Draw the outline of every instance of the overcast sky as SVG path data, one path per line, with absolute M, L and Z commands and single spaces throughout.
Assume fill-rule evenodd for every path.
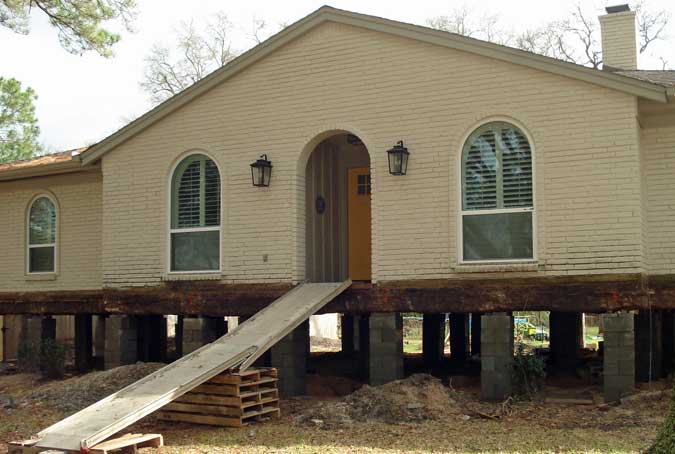
M 139 15 L 135 25 L 136 33 L 125 33 L 121 42 L 115 46 L 115 58 L 106 59 L 91 53 L 80 56 L 71 55 L 60 47 L 56 32 L 41 15 L 34 14 L 31 33 L 25 37 L 0 27 L 0 76 L 16 78 L 38 92 L 37 113 L 41 131 L 41 141 L 52 150 L 71 149 L 98 141 L 125 124 L 127 119 L 137 117 L 152 106 L 147 96 L 139 87 L 144 67 L 144 57 L 155 42 L 170 42 L 172 32 L 180 21 L 193 19 L 198 23 L 207 19 L 217 11 L 225 12 L 235 27 L 233 31 L 233 48 L 246 50 L 255 44 L 251 36 L 254 18 L 263 19 L 270 24 L 293 23 L 326 3 L 335 7 L 416 24 L 424 24 L 427 18 L 446 14 L 463 2 L 424 0 L 409 1 L 373 0 L 366 1 L 346 0 L 323 1 L 303 0 L 265 1 L 261 0 L 202 0 L 198 1 L 172 0 L 139 0 Z M 470 5 L 479 13 L 498 13 L 503 26 L 517 31 L 536 26 L 568 14 L 577 0 L 476 0 Z M 654 47 L 653 51 L 666 56 L 675 65 L 675 27 L 668 42 Z M 671 0 L 648 0 L 654 8 L 666 8 L 675 17 L 675 2 Z M 616 4 L 621 0 L 608 1 L 598 0 L 593 3 L 598 16 L 604 12 L 604 6 Z M 640 63 L 641 68 L 660 67 L 656 59 L 643 56 Z

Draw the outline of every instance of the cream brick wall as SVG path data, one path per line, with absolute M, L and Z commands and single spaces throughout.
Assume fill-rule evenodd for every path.
M 350 26 L 331 23 L 321 25 L 177 111 L 104 157 L 103 266 L 104 286 L 153 285 L 166 278 L 168 183 L 171 168 L 188 150 L 206 150 L 221 167 L 223 183 L 222 279 L 227 282 L 260 282 L 298 280 L 304 278 L 304 165 L 317 135 L 331 129 L 349 130 L 362 138 L 370 151 L 373 179 L 373 277 L 377 280 L 463 277 L 466 271 L 513 270 L 522 273 L 567 274 L 628 272 L 642 271 L 641 188 L 636 98 L 612 90 L 520 66 Z M 457 267 L 458 211 L 458 159 L 464 137 L 487 118 L 513 118 L 534 140 L 536 176 L 537 264 L 523 267 Z M 386 150 L 402 139 L 412 152 L 407 177 L 396 177 L 387 174 Z M 274 165 L 271 188 L 262 189 L 251 186 L 249 164 L 261 154 L 267 152 Z
M 616 69 L 623 69 L 628 70 L 637 69 L 637 49 L 636 26 L 636 14 L 633 10 L 624 12 L 607 14 L 600 17 L 602 46 L 603 53 L 602 58 L 604 66 Z
M 675 270 L 675 116 L 672 116 L 671 126 L 644 127 L 641 132 L 641 136 L 647 200 L 648 235 L 646 245 L 646 257 L 647 269 L 650 274 L 672 274 Z
M 101 194 L 102 186 L 100 173 L 92 171 L 14 181 L 0 182 L 0 291 L 33 291 L 95 289 L 101 287 Z M 50 193 L 58 202 L 58 236 L 57 240 L 58 274 L 54 280 L 34 280 L 26 276 L 26 217 L 29 203 L 35 196 L 44 193 Z

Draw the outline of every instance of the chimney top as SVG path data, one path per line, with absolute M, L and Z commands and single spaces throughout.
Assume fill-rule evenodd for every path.
M 609 14 L 624 12 L 631 11 L 630 6 L 627 4 L 620 4 L 622 5 L 609 6 L 605 8 L 606 12 Z

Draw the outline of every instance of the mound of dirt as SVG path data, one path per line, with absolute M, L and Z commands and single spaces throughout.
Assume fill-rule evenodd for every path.
M 416 374 L 405 379 L 392 382 L 376 387 L 366 385 L 353 393 L 337 401 L 323 402 L 311 408 L 297 418 L 298 422 L 312 422 L 326 427 L 330 427 L 350 424 L 355 421 L 375 420 L 389 423 L 412 422 L 417 422 L 425 420 L 447 418 L 448 415 L 461 414 L 461 407 L 455 398 L 454 393 L 438 379 L 426 374 Z
M 138 363 L 131 365 L 123 366 L 105 371 L 95 372 L 61 381 L 52 382 L 40 387 L 26 396 L 26 400 L 42 402 L 67 414 L 74 413 L 118 391 L 132 383 L 157 370 L 166 365 L 159 363 Z

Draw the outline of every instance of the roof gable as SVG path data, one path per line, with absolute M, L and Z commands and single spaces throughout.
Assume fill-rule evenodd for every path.
M 252 49 L 246 52 L 183 91 L 167 100 L 124 127 L 90 148 L 80 156 L 84 164 L 95 162 L 105 154 L 170 114 L 276 50 L 287 43 L 319 25 L 325 22 L 335 22 L 363 28 L 475 54 L 564 76 L 620 91 L 640 97 L 660 102 L 668 102 L 668 94 L 666 88 L 652 82 L 594 69 L 516 49 L 454 34 L 419 26 L 337 9 L 324 5 L 318 10 L 293 24 Z

